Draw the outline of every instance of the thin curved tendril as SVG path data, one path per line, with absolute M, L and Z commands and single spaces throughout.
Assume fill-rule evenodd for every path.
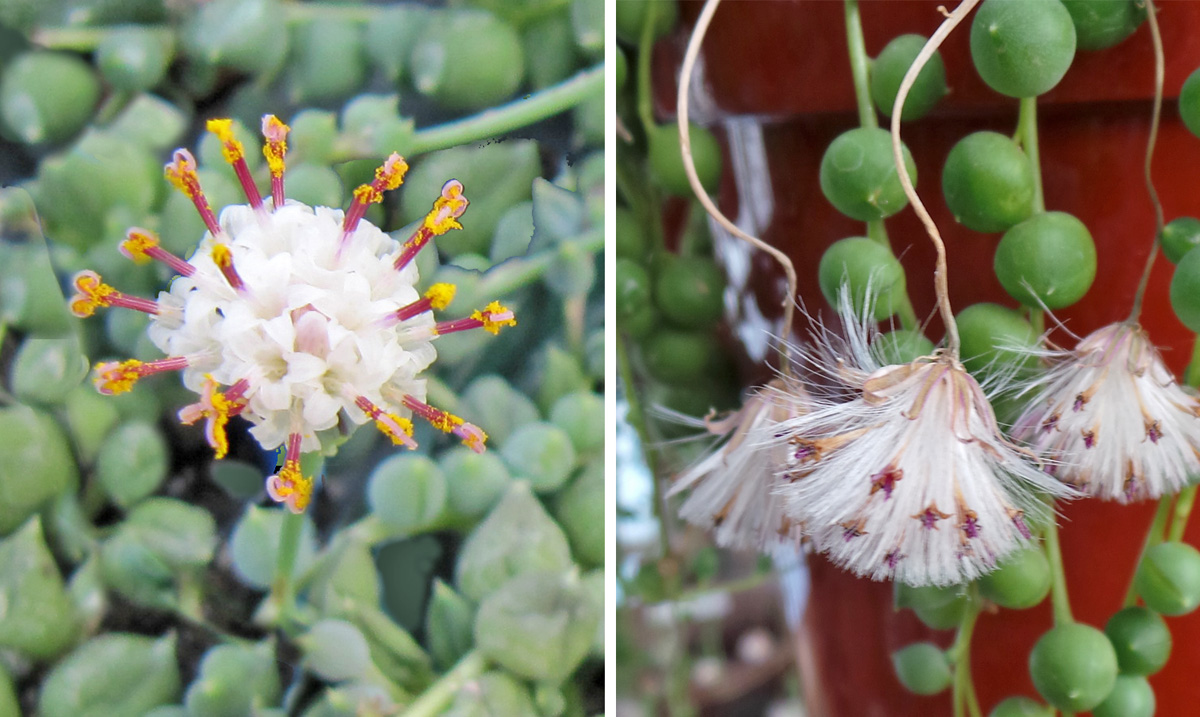
M 937 261 L 935 273 L 935 288 L 939 310 L 946 328 L 948 354 L 956 360 L 959 356 L 960 341 L 957 327 L 949 300 L 947 274 L 946 248 L 936 225 L 916 193 L 903 159 L 900 136 L 900 122 L 903 105 L 918 74 L 952 30 L 960 23 L 980 0 L 963 0 L 955 10 L 950 13 L 924 46 L 906 73 L 900 86 L 892 112 L 890 127 L 894 160 L 901 183 L 906 195 L 928 232 L 937 252 Z
M 794 266 L 785 253 L 740 229 L 721 213 L 702 186 L 695 168 L 690 143 L 687 100 L 692 73 L 702 41 L 720 0 L 706 0 L 689 39 L 682 66 L 677 98 L 677 117 L 684 168 L 694 193 L 709 215 L 729 232 L 770 255 L 780 263 L 787 277 L 788 292 L 783 302 L 783 324 L 781 330 L 781 352 L 784 359 L 782 368 L 785 374 L 790 373 L 789 346 L 788 340 L 791 332 L 795 299 L 798 283 Z
M 1155 229 L 1154 240 L 1136 291 L 1129 320 L 1136 320 L 1140 314 L 1144 296 L 1161 241 L 1164 228 L 1164 213 L 1151 174 L 1152 160 L 1160 122 L 1163 94 L 1165 60 L 1161 36 L 1153 0 L 1145 0 L 1155 60 L 1155 81 L 1152 117 L 1144 163 L 1145 182 L 1155 214 Z

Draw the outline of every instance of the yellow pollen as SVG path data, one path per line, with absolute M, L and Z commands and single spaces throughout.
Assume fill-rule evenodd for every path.
M 478 429 L 479 435 L 477 436 L 473 434 L 468 436 L 463 442 L 465 445 L 473 449 L 477 446 L 482 447 L 486 442 L 488 438 L 488 434 L 481 429 Z
M 195 169 L 186 159 L 180 158 L 176 161 L 166 165 L 164 170 L 167 180 L 177 189 L 191 199 L 195 198 L 199 182 Z
M 233 136 L 232 119 L 209 119 L 206 124 L 206 129 L 215 135 L 222 143 L 223 147 L 222 151 L 224 159 L 228 164 L 233 164 L 244 157 L 243 144 Z
M 135 263 L 144 264 L 151 260 L 151 257 L 146 253 L 148 249 L 159 246 L 158 238 L 149 233 L 131 230 L 121 245 L 123 249 L 127 252 Z
M 433 427 L 443 432 L 448 433 L 464 423 L 462 419 L 448 412 L 443 411 L 439 411 L 437 416 L 431 419 L 430 422 Z
M 436 236 L 441 236 L 454 229 L 462 229 L 462 225 L 452 215 L 440 216 L 439 211 L 435 209 L 426 216 L 423 226 Z
M 224 269 L 232 265 L 232 254 L 227 244 L 216 244 L 213 248 L 212 253 L 212 257 L 215 264 L 220 268 Z
M 296 509 L 302 512 L 310 502 L 313 486 L 313 480 L 301 474 L 299 460 L 287 460 L 278 475 L 279 482 L 276 490 L 277 494 L 284 499 L 295 496 L 294 504 Z
M 397 154 L 392 154 L 383 165 L 376 169 L 375 177 L 377 181 L 382 182 L 382 190 L 393 190 L 400 186 L 409 167 L 406 161 Z
M 388 437 L 396 445 L 401 445 L 403 442 L 393 429 L 392 425 L 382 419 L 384 415 L 393 422 L 405 434 L 411 437 L 413 434 L 413 425 L 411 421 L 396 414 L 387 413 L 380 417 L 375 419 L 374 423 L 378 430 Z
M 228 454 L 229 444 L 226 429 L 233 404 L 217 388 L 216 381 L 210 381 L 208 385 L 209 395 L 209 400 L 213 408 L 212 424 L 209 430 L 213 444 L 215 459 L 222 459 Z
M 92 273 L 85 273 L 75 278 L 74 284 L 78 292 L 70 303 L 70 311 L 75 315 L 81 318 L 91 317 L 97 307 L 110 305 L 110 296 L 117 292 L 114 288 L 100 281 L 99 276 Z
M 381 201 L 383 197 L 382 192 L 376 189 L 371 184 L 363 184 L 354 190 L 353 195 L 356 202 L 363 204 L 377 203 Z
M 516 320 L 511 311 L 503 307 L 498 301 L 494 301 L 487 305 L 483 311 L 477 311 L 472 314 L 471 318 L 481 321 L 483 324 L 482 328 L 494 335 L 498 334 L 501 327 L 508 326 L 516 326 Z M 493 317 L 507 315 L 505 318 L 495 318 Z
M 132 389 L 137 380 L 141 378 L 141 374 L 137 369 L 144 364 L 136 359 L 130 359 L 106 370 L 102 370 L 104 363 L 97 364 L 95 368 L 97 372 L 94 382 L 98 390 L 108 395 L 115 395 L 128 392 Z
M 286 137 L 291 128 L 273 115 L 267 115 L 263 122 L 263 133 L 267 139 L 263 149 L 263 154 L 267 161 L 270 172 L 273 177 L 283 176 L 285 166 L 284 157 L 287 148 Z
M 425 292 L 424 296 L 430 300 L 432 308 L 440 310 L 444 309 L 450 304 L 454 297 L 456 292 L 456 286 L 448 283 L 435 283 Z

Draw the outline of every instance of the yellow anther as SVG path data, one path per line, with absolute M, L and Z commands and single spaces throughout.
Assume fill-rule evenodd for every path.
M 208 398 L 212 406 L 212 410 L 207 431 L 209 442 L 213 448 L 216 459 L 222 459 L 228 454 L 229 444 L 226 430 L 233 404 L 217 388 L 216 381 L 211 381 L 207 384 Z
M 435 283 L 425 292 L 424 296 L 430 300 L 432 309 L 444 310 L 452 301 L 456 293 L 456 286 L 448 283 Z
M 134 230 L 130 230 L 126 238 L 121 244 L 121 250 L 136 263 L 144 264 L 152 259 L 147 253 L 147 250 L 159 246 L 159 239 L 151 233 Z
M 444 411 L 437 411 L 437 415 L 430 418 L 430 424 L 435 428 L 446 433 L 452 432 L 456 428 L 464 423 L 463 419 L 448 412 Z
M 376 169 L 375 176 L 381 190 L 393 190 L 400 186 L 409 167 L 406 161 L 398 153 L 393 153 L 385 161 L 383 165 Z
M 70 302 L 70 311 L 77 317 L 84 318 L 92 316 L 98 306 L 110 306 L 110 297 L 117 291 L 112 287 L 103 283 L 99 275 L 91 271 L 82 271 L 74 278 L 74 285 L 77 292 Z
M 396 414 L 389 413 L 385 413 L 374 419 L 375 427 L 391 440 L 394 445 L 401 445 L 405 443 L 404 439 L 397 433 L 397 428 L 406 436 L 411 437 L 413 434 L 413 425 L 411 421 Z
M 262 131 L 266 141 L 263 150 L 271 175 L 275 177 L 282 176 L 285 168 L 284 158 L 287 148 L 286 137 L 291 128 L 273 115 L 267 115 L 263 117 Z
M 127 392 L 131 390 L 142 374 L 138 369 L 143 366 L 143 362 L 133 359 L 122 362 L 100 362 L 94 368 L 96 373 L 94 384 L 99 392 L 106 395 L 115 395 Z
M 363 184 L 356 188 L 353 193 L 354 200 L 361 204 L 367 204 L 382 202 L 383 194 L 372 185 L 368 184 Z
M 313 482 L 311 478 L 303 476 L 300 470 L 300 464 L 298 460 L 288 460 L 275 478 L 274 489 L 271 496 L 278 501 L 287 503 L 289 509 L 296 513 L 303 512 L 310 502 L 313 488 Z
M 485 307 L 484 311 L 477 311 L 472 314 L 471 318 L 481 321 L 485 330 L 495 335 L 499 333 L 500 328 L 506 326 L 516 326 L 516 320 L 512 311 L 502 306 L 498 301 L 494 301 Z
M 233 136 L 233 121 L 229 119 L 209 119 L 206 124 L 206 129 L 218 137 L 222 144 L 222 154 L 227 163 L 232 164 L 244 158 L 244 151 L 242 143 Z
M 232 254 L 227 244 L 219 243 L 214 245 L 212 252 L 212 258 L 214 262 L 220 269 L 225 269 L 233 265 Z
M 199 180 L 196 173 L 194 157 L 186 150 L 176 150 L 172 162 L 165 165 L 164 172 L 167 179 L 172 185 L 191 199 L 195 199 L 199 191 Z

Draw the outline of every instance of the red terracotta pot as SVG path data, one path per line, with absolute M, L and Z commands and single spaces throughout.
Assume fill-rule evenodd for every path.
M 799 274 L 801 297 L 809 308 L 825 306 L 817 285 L 817 264 L 826 246 L 843 237 L 862 234 L 864 225 L 838 214 L 819 192 L 817 165 L 832 138 L 857 124 L 841 2 L 725 2 L 716 15 L 703 48 L 703 90 L 712 100 L 704 116 L 721 135 L 725 120 L 759 116 L 773 208 L 759 235 L 790 253 Z M 1097 277 L 1085 299 L 1057 315 L 1080 335 L 1127 316 L 1155 224 L 1141 172 L 1151 110 L 1153 60 L 1148 27 L 1144 24 L 1133 36 L 1111 50 L 1078 53 L 1067 77 L 1038 103 L 1042 164 L 1047 209 L 1067 211 L 1081 219 L 1093 233 L 1099 255 Z M 949 696 L 919 697 L 908 694 L 893 677 L 889 653 L 914 640 L 930 639 L 948 645 L 952 634 L 928 631 L 911 613 L 892 611 L 890 584 L 858 580 L 818 558 L 809 561 L 813 587 L 798 636 L 799 660 L 810 712 L 817 717 L 950 715 Z M 942 47 L 951 93 L 926 119 L 904 126 L 904 137 L 917 162 L 920 194 L 944 235 L 949 251 L 951 297 L 957 310 L 984 300 L 1015 306 L 992 273 L 993 253 L 1001 235 L 982 235 L 956 225 L 941 196 L 940 167 L 953 144 L 969 132 L 987 128 L 1011 135 L 1016 125 L 1017 101 L 992 92 L 977 76 L 969 58 L 969 19 Z M 1154 506 L 1146 504 L 1123 507 L 1091 500 L 1064 506 L 1062 538 L 1070 596 L 1077 620 L 1099 627 L 1119 608 Z M 1184 80 L 1200 63 L 1200 3 L 1163 2 L 1159 14 L 1166 51 L 1166 103 L 1153 174 L 1167 218 L 1200 213 L 1200 143 L 1180 123 L 1174 101 Z M 1036 695 L 1027 673 L 1027 653 L 1052 622 L 1048 601 L 1035 609 L 982 615 L 975 635 L 972 658 L 977 690 L 985 713 L 1006 695 Z M 1176 643 L 1167 667 L 1152 678 L 1160 715 L 1200 714 L 1200 614 L 1167 619 Z M 861 9 L 868 53 L 874 55 L 895 35 L 914 32 L 929 36 L 941 21 L 937 0 L 863 2 Z M 933 312 L 933 251 L 911 208 L 887 221 L 893 247 L 908 272 L 908 287 L 919 316 Z M 1161 258 L 1153 273 L 1141 321 L 1177 373 L 1188 363 L 1193 337 L 1172 314 L 1167 294 L 1173 266 Z M 684 3 L 680 31 L 656 46 L 654 73 L 658 111 L 672 117 L 678 66 L 700 3 Z M 768 318 L 779 318 L 779 271 L 765 255 L 755 255 L 749 275 L 734 286 Z M 723 212 L 736 217 L 740 200 L 728 161 L 720 196 Z M 1193 521 L 1186 538 L 1200 545 L 1200 527 Z M 942 328 L 935 316 L 927 334 L 940 337 Z

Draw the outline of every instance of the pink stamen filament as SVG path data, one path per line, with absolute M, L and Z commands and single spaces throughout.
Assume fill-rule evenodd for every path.
M 257 211 L 262 211 L 264 207 L 260 193 L 252 177 L 246 161 L 243 157 L 239 157 L 232 164 L 236 175 L 244 191 L 251 206 Z
M 173 156 L 173 161 L 166 166 L 166 173 L 169 180 L 187 196 L 191 199 L 209 232 L 216 237 L 221 231 L 217 219 L 207 199 L 202 190 L 195 170 L 196 162 L 193 155 L 187 149 L 177 149 Z
M 432 231 L 426 226 L 422 226 L 417 229 L 403 245 L 401 253 L 394 262 L 394 268 L 398 271 L 404 269 L 416 256 L 424 247 L 434 235 Z

